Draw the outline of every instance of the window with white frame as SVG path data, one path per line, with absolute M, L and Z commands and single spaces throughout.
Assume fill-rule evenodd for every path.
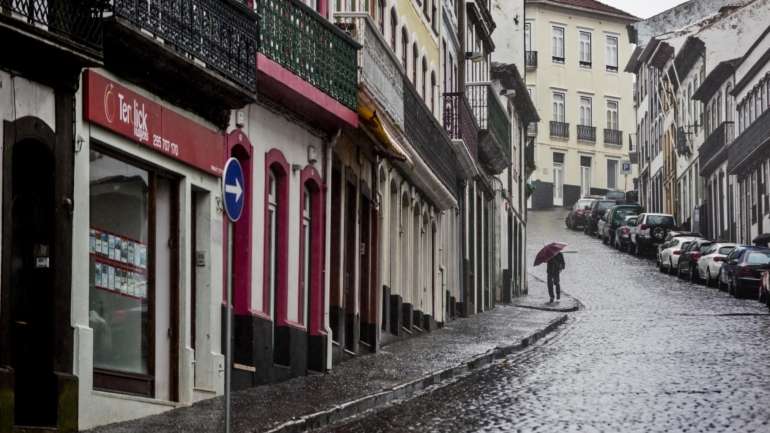
M 618 160 L 614 159 L 607 159 L 607 189 L 612 190 L 617 189 L 617 185 L 618 171 L 619 165 Z
M 591 156 L 580 156 L 581 168 L 581 197 L 587 196 L 591 194 Z
M 581 67 L 585 67 L 590 68 L 592 63 L 592 37 L 591 32 L 582 30 L 579 33 L 579 63 Z
M 525 25 L 525 51 L 531 51 L 532 49 L 531 37 L 532 27 L 532 23 L 530 22 L 526 22 Z
M 561 92 L 553 92 L 553 121 L 565 123 L 565 94 Z
M 613 35 L 606 35 L 606 71 L 617 72 L 618 70 L 618 37 Z
M 614 130 L 619 130 L 619 104 L 617 100 L 607 100 L 607 129 Z
M 580 125 L 588 126 L 592 126 L 592 101 L 591 97 L 585 96 L 581 96 L 580 99 L 579 113 L 579 117 Z
M 562 64 L 565 62 L 565 52 L 564 48 L 565 36 L 565 28 L 557 26 L 552 26 L 552 62 Z

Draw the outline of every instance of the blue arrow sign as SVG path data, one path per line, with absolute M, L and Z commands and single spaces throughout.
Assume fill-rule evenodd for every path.
M 244 206 L 246 190 L 242 167 L 238 160 L 234 158 L 230 158 L 226 163 L 223 175 L 223 198 L 225 211 L 230 221 L 234 222 L 238 221 L 241 216 Z

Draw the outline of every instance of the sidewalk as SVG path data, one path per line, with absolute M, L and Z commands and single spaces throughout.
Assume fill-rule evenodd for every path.
M 560 312 L 573 312 L 578 310 L 581 306 L 578 300 L 563 291 L 561 293 L 561 299 L 550 303 L 546 281 L 532 273 L 529 273 L 529 281 L 528 296 L 517 298 L 512 301 L 512 304 L 517 307 L 547 311 Z
M 562 313 L 509 306 L 497 306 L 493 311 L 449 322 L 445 328 L 420 336 L 385 346 L 378 354 L 365 356 L 337 365 L 328 374 L 300 377 L 281 383 L 257 387 L 233 393 L 233 433 L 260 432 L 293 432 L 327 425 L 401 398 L 405 398 L 422 389 L 462 374 L 529 345 L 566 321 L 567 316 Z M 147 432 L 157 433 L 196 432 L 214 433 L 223 431 L 223 398 L 219 397 L 158 415 L 97 428 L 89 431 L 93 433 L 122 433 Z

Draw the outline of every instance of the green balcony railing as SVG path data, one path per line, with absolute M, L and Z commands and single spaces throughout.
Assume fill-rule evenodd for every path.
M 259 26 L 258 51 L 349 108 L 355 110 L 357 105 L 357 56 L 358 44 L 345 33 L 325 19 L 315 11 L 298 0 L 258 0 Z

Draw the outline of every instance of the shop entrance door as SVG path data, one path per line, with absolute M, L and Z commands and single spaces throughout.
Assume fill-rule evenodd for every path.
M 371 247 L 370 238 L 371 240 L 370 225 L 371 211 L 370 201 L 366 195 L 361 194 L 360 219 L 360 260 L 358 304 L 359 310 L 359 333 L 360 343 L 365 350 L 374 350 L 374 343 L 370 337 L 369 328 L 371 321 L 370 302 L 371 304 L 370 277 Z
M 5 154 L 6 179 L 4 183 L 6 217 L 3 244 L 3 271 L 9 273 L 4 289 L 10 289 L 10 315 L 11 364 L 15 373 L 15 424 L 26 426 L 57 426 L 57 391 L 54 373 L 54 304 L 56 296 L 53 289 L 52 262 L 54 216 L 54 160 L 51 148 L 37 141 L 23 141 L 13 145 L 13 150 Z

